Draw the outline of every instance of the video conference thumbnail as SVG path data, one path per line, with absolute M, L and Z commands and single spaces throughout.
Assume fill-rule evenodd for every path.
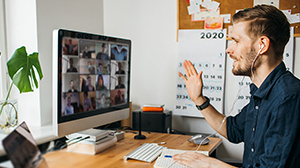
M 127 101 L 127 84 L 129 79 L 126 75 L 128 72 L 128 63 L 127 59 L 128 51 L 128 46 L 124 45 L 107 43 L 99 41 L 85 40 L 74 39 L 68 38 L 64 38 L 62 42 L 62 51 L 63 55 L 62 70 L 62 97 L 61 102 L 62 116 L 104 108 L 126 103 Z

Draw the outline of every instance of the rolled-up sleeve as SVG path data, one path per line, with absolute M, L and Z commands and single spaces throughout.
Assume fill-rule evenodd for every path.
M 240 113 L 233 117 L 234 116 L 229 116 L 227 119 L 227 137 L 229 141 L 233 143 L 237 143 L 244 142 L 244 134 L 245 122 L 245 118 L 247 106 L 245 106 Z

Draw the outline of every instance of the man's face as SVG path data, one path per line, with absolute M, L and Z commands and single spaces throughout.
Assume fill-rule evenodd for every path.
M 91 78 L 88 78 L 87 82 L 88 80 L 88 85 L 91 85 Z
M 70 83 L 71 88 L 74 88 L 74 82 L 72 80 Z
M 69 62 L 70 66 L 74 65 L 73 64 L 73 59 L 70 59 Z
M 103 53 L 105 53 L 107 49 L 107 45 L 103 45 L 102 50 Z
M 256 49 L 255 51 L 254 45 L 257 43 L 253 43 L 249 36 L 247 35 L 245 30 L 247 26 L 247 22 L 239 22 L 234 25 L 234 26 L 232 34 L 232 42 L 226 50 L 226 51 L 230 56 L 230 58 L 234 60 L 233 64 L 232 73 L 235 75 L 247 76 L 251 76 L 251 67 L 256 54 Z

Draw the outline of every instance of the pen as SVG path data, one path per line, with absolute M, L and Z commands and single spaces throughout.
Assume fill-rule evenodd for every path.
M 164 155 L 164 157 L 171 158 L 173 157 L 170 155 Z

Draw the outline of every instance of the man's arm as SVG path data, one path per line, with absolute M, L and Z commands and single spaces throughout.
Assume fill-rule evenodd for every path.
M 179 72 L 179 76 L 184 80 L 189 95 L 191 99 L 195 104 L 199 106 L 203 104 L 206 100 L 202 93 L 203 85 L 202 76 L 201 78 L 202 72 L 202 71 L 198 74 L 196 70 L 191 62 L 185 60 L 183 64 L 184 70 L 185 70 L 186 76 L 185 76 Z M 222 125 L 222 122 L 225 116 L 217 111 L 212 105 L 209 105 L 208 107 L 202 110 L 201 111 L 201 112 L 207 121 L 215 131 L 220 130 L 217 132 L 226 138 L 227 138 L 226 119 Z M 222 126 L 220 129 L 221 124 Z

